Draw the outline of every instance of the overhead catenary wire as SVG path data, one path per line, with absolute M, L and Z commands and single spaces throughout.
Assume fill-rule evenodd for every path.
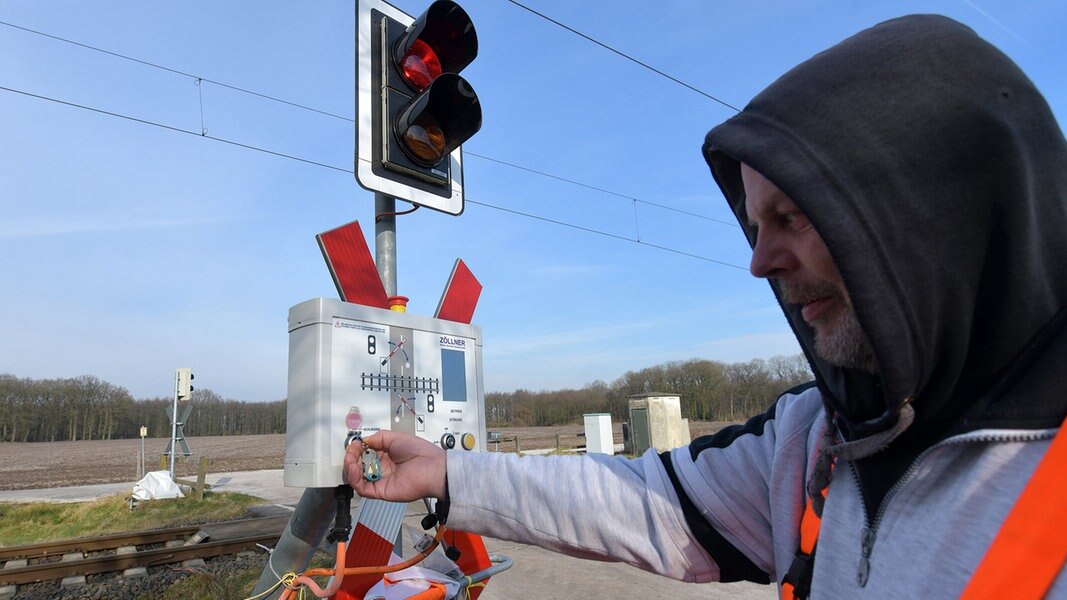
M 740 112 L 740 109 L 725 101 L 644 62 L 565 24 L 531 8 L 515 0 L 507 0 L 512 4 L 525 10 L 570 32 L 613 53 L 680 85 L 736 112 Z
M 206 131 L 195 131 L 144 119 L 139 117 L 79 104 L 70 101 L 16 89 L 5 85 L 0 85 L 0 91 L 18 94 L 64 106 L 111 116 L 134 123 L 160 128 L 214 141 L 285 159 L 311 164 L 317 167 L 354 175 L 355 171 L 331 164 L 275 151 L 271 149 L 215 136 L 208 136 Z M 620 235 L 537 215 L 485 202 L 479 202 L 466 198 L 466 202 L 476 205 L 503 211 L 513 215 L 572 228 L 576 230 L 630 242 L 658 250 L 698 259 L 708 263 L 745 270 L 746 268 L 709 257 L 659 245 Z
M 204 122 L 202 83 L 208 83 L 296 108 L 354 123 L 355 119 L 238 86 L 192 74 L 184 71 L 45 32 L 0 20 L 1 25 L 107 55 L 192 79 L 197 88 L 201 126 L 199 132 L 167 124 L 9 87 L 0 86 L 1 90 L 155 127 L 210 139 L 230 145 L 353 175 L 353 170 L 217 136 L 208 135 L 208 130 Z M 534 174 L 632 201 L 634 209 L 636 236 L 632 238 L 574 224 L 483 202 L 468 201 L 474 204 L 524 217 L 635 243 L 657 249 L 740 269 L 745 267 L 663 246 L 641 242 L 636 203 L 640 203 L 700 219 L 735 227 L 736 224 L 649 201 L 531 168 L 468 151 L 467 155 Z M 574 32 L 629 59 L 641 63 L 579 32 Z M 416 209 L 412 209 L 399 214 L 406 214 Z
M 712 263 L 747 271 L 746 267 L 668 247 L 650 243 L 626 236 L 603 231 L 538 215 L 474 200 L 468 197 L 464 202 L 490 208 L 520 216 L 574 229 L 636 244 Z
M 733 227 L 741 227 L 737 224 L 680 209 L 640 199 L 624 194 L 552 174 L 487 156 L 464 150 L 464 156 L 470 156 L 507 166 L 513 168 L 581 187 L 635 202 L 652 206 L 665 210 Z
M 209 139 L 238 147 L 256 151 L 274 156 L 346 173 L 353 174 L 353 170 L 343 168 L 313 160 L 223 138 L 162 123 L 72 102 L 52 97 L 0 85 L 1 90 L 88 111 L 163 129 Z
M 351 123 L 356 123 L 355 119 L 271 95 L 212 79 L 203 77 L 174 68 L 56 35 L 0 20 L 1 25 L 69 44 L 106 55 L 193 79 L 197 87 L 201 122 L 201 136 L 208 137 L 204 119 L 202 83 L 207 83 L 275 102 L 295 108 L 331 117 Z M 572 179 L 554 175 L 545 171 L 532 168 L 469 151 L 464 151 L 465 155 L 492 162 L 541 176 L 657 208 L 732 227 L 738 227 L 737 223 L 727 221 L 645 200 Z M 218 138 L 214 138 L 229 143 L 234 143 Z M 615 51 L 623 56 L 627 55 Z
M 323 115 L 355 123 L 353 118 L 326 111 L 234 85 L 203 77 L 180 70 L 130 56 L 73 40 L 15 24 L 5 21 L 0 21 L 0 25 L 9 27 L 45 37 L 118 58 L 183 76 L 198 81 L 206 82 L 225 88 Z

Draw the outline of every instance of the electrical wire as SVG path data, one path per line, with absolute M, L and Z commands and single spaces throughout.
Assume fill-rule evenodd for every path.
M 300 157 L 207 134 L 206 132 L 197 132 L 166 124 L 76 103 L 0 85 L 1 90 L 80 109 L 168 130 L 213 140 L 238 147 L 256 151 L 278 157 L 305 163 L 350 174 L 355 173 L 351 170 Z
M 276 102 L 292 107 L 332 117 L 355 124 L 355 119 L 227 83 L 202 77 L 176 69 L 67 38 L 0 20 L 0 24 L 9 27 L 121 59 L 193 79 L 198 89 L 199 106 L 201 119 L 201 136 L 208 137 L 203 117 L 204 111 L 203 104 L 202 83 L 208 83 Z M 520 165 L 465 150 L 466 155 L 488 161 L 599 192 L 692 217 L 733 227 L 739 227 L 736 223 L 714 218 L 637 198 L 624 194 Z M 407 214 L 412 211 L 393 213 L 399 215 Z M 271 152 L 261 148 L 251 148 L 265 152 Z M 229 142 L 221 138 L 212 138 L 220 141 Z M 612 49 L 628 59 L 633 59 Z M 521 4 L 515 3 L 523 8 L 529 9 Z M 294 160 L 305 160 L 295 156 Z M 380 216 L 376 216 L 376 222 L 380 221 Z M 575 31 L 577 35 L 587 36 Z M 553 21 L 563 27 L 568 27 Z M 597 44 L 604 45 L 593 40 Z
M 333 569 L 325 568 L 316 568 L 307 570 L 300 574 L 287 585 L 279 600 L 288 600 L 294 592 L 301 591 L 305 586 L 319 597 L 332 596 L 340 586 L 344 577 L 364 575 L 383 575 L 403 570 L 424 560 L 441 544 L 446 528 L 442 525 L 438 525 L 434 536 L 426 548 L 417 551 L 415 555 L 404 561 L 384 566 L 350 567 L 345 567 L 345 555 L 347 546 L 346 542 L 337 542 L 336 564 Z M 317 585 L 311 577 L 333 577 L 331 583 L 325 590 Z M 328 595 L 323 593 L 329 591 Z
M 0 85 L 0 91 L 9 92 L 69 107 L 107 115 L 135 123 L 156 127 L 218 142 L 285 159 L 311 164 L 321 168 L 354 175 L 354 171 L 331 164 L 274 151 L 271 149 L 208 135 L 203 132 L 190 130 L 129 115 L 78 104 L 70 101 L 16 89 L 5 85 Z M 742 270 L 747 268 L 698 254 L 694 254 L 680 250 L 636 239 L 546 217 L 485 202 L 479 202 L 466 198 L 465 202 L 506 212 L 512 215 L 568 227 L 581 231 L 630 242 L 671 253 L 698 259 L 706 262 Z
M 704 256 L 690 253 L 676 249 L 646 242 L 625 236 L 561 221 L 483 202 L 476 201 L 466 197 L 465 202 L 476 205 L 494 209 L 520 216 L 603 236 L 632 243 L 704 261 L 746 271 L 749 268 Z
M 275 574 L 275 575 L 279 579 L 267 589 L 259 593 L 244 599 L 245 600 L 259 600 L 269 595 L 281 586 L 292 587 L 297 576 L 295 573 L 287 573 L 285 576 L 279 577 Z
M 714 96 L 660 70 L 625 53 L 542 13 L 535 10 L 515 0 L 507 1 L 580 37 L 643 67 L 684 87 L 739 113 L 740 109 Z
M 398 211 L 377 213 L 375 216 L 375 222 L 378 223 L 384 218 L 392 216 L 400 216 L 410 214 L 414 212 L 420 208 L 420 205 L 416 205 L 411 209 L 402 211 Z
M 652 202 L 640 199 L 606 189 L 548 173 L 501 160 L 464 150 L 464 156 L 472 156 L 484 160 L 504 165 L 516 169 L 525 171 L 548 178 L 607 194 L 635 202 L 652 206 L 662 209 L 713 222 L 734 227 L 740 227 L 737 223 L 726 221 Z
M 94 46 L 37 30 L 0 20 L 0 24 L 5 26 L 66 43 L 114 57 L 169 72 L 196 80 L 210 83 L 225 88 L 276 102 L 327 116 L 354 123 L 354 119 L 259 92 L 203 77 L 169 67 Z

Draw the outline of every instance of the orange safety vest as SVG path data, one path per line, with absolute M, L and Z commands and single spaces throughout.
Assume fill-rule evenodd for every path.
M 807 501 L 800 525 L 800 546 L 788 571 L 781 584 L 781 600 L 802 600 L 809 595 L 813 572 L 813 565 L 816 543 L 819 535 L 821 520 L 813 508 L 810 496 Z M 821 493 L 825 499 L 828 489 L 823 489 Z
M 1067 561 L 1067 489 L 1063 483 L 1067 470 L 1067 417 L 1058 433 L 1004 522 L 961 596 L 963 600 L 1039 599 L 1044 597 Z M 781 597 L 785 600 L 800 600 L 807 597 L 813 572 L 813 562 L 821 521 L 814 511 L 809 497 L 800 523 L 800 548 L 781 586 Z

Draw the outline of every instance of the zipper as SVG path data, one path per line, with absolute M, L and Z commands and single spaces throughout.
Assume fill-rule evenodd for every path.
M 922 451 L 912 462 L 908 468 L 887 492 L 879 506 L 873 520 L 868 515 L 858 474 L 853 464 L 849 460 L 849 468 L 858 491 L 865 525 L 861 533 L 861 553 L 857 568 L 856 581 L 859 587 L 865 587 L 870 574 L 870 558 L 877 535 L 878 528 L 890 501 L 895 494 L 915 476 L 925 458 L 935 450 L 955 444 L 972 443 L 1003 442 L 1007 443 L 1036 441 L 1051 438 L 1057 430 L 1009 434 L 963 434 L 946 439 Z M 837 438 L 841 440 L 840 431 Z
M 865 587 L 869 577 L 870 563 L 870 555 L 873 547 L 875 536 L 875 530 L 870 527 L 864 527 L 861 536 L 861 556 L 857 572 L 857 584 L 861 587 Z

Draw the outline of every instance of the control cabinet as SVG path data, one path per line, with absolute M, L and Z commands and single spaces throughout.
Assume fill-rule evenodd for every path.
M 292 487 L 332 487 L 342 484 L 342 466 L 347 443 L 357 434 L 365 437 L 386 429 L 414 434 L 453 452 L 482 451 L 485 445 L 484 394 L 482 379 L 482 340 L 479 326 L 353 304 L 319 297 L 293 306 L 289 312 L 289 357 L 286 449 L 283 484 Z

